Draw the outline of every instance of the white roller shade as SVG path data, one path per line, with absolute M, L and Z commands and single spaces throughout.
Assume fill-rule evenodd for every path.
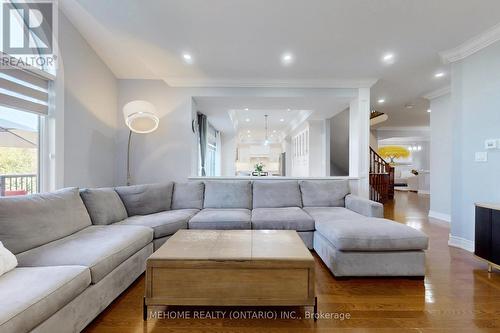
M 26 70 L 18 68 L 9 67 L 7 68 L 0 68 L 0 105 L 6 107 L 39 114 L 44 115 L 48 115 L 48 102 L 49 96 L 48 92 L 49 80 Z

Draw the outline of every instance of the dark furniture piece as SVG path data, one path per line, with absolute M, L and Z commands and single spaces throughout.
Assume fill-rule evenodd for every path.
M 474 254 L 488 263 L 488 272 L 492 272 L 492 268 L 500 269 L 500 204 L 485 204 L 479 203 L 476 204 L 475 227 L 475 249 Z

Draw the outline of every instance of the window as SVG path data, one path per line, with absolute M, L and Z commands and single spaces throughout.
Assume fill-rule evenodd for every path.
M 39 178 L 40 153 L 39 144 L 40 140 L 39 131 L 41 117 L 48 115 L 48 80 L 22 69 L 14 68 L 1 68 L 0 73 L 0 196 L 11 196 L 35 193 L 39 190 L 40 176 Z
M 207 137 L 207 143 L 206 160 L 205 165 L 206 163 L 206 176 L 216 176 L 221 174 L 218 171 L 218 157 L 219 153 L 218 150 L 220 148 L 217 142 L 218 140 L 219 132 L 210 124 L 208 124 Z

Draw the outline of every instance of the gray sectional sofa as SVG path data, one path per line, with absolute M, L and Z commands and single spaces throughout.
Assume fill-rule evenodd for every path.
M 49 193 L 18 197 L 0 198 L 0 242 L 18 257 L 18 267 L 0 277 L 0 332 L 79 332 L 88 324 L 139 276 L 144 272 L 147 257 L 179 229 L 287 229 L 296 230 L 307 246 L 314 249 L 335 276 L 423 276 L 425 272 L 425 251 L 428 243 L 427 237 L 419 231 L 393 221 L 383 219 L 383 205 L 349 194 L 348 181 L 213 181 L 143 185 L 79 190 L 71 188 Z

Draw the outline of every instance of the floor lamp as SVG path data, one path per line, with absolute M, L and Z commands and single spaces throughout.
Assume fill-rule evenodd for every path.
M 125 122 L 129 129 L 129 133 L 127 151 L 127 185 L 131 185 L 130 160 L 130 153 L 132 133 L 146 134 L 154 131 L 158 128 L 159 122 L 154 105 L 146 101 L 141 100 L 137 100 L 128 103 L 124 106 L 123 111 Z

